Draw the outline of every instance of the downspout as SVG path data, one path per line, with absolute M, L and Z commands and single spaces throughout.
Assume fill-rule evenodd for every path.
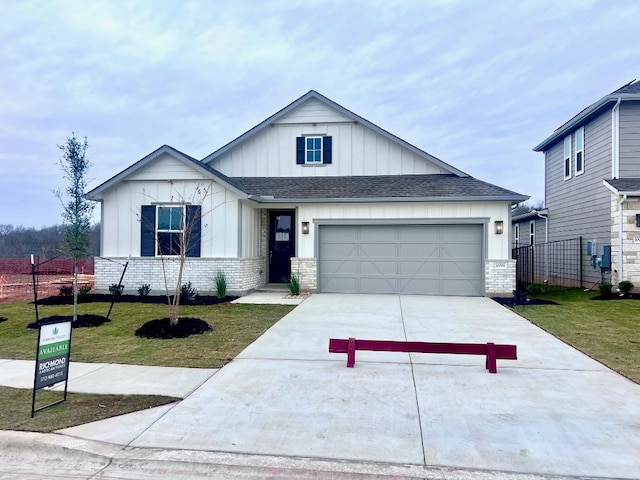
M 623 272 L 623 217 L 623 205 L 627 199 L 627 194 L 624 194 L 620 197 L 618 211 L 619 209 L 619 255 L 618 278 L 619 283 L 624 279 Z
M 620 162 L 619 153 L 619 107 L 622 99 L 618 97 L 617 101 L 612 110 L 612 122 L 611 120 L 612 128 L 612 178 L 616 179 L 619 178 L 619 167 L 620 169 L 619 160 Z

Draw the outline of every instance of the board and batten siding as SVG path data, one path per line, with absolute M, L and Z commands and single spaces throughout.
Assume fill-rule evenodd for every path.
M 620 159 L 620 178 L 636 177 L 640 177 L 640 102 L 622 102 L 620 105 L 619 117 Z
M 586 242 L 591 239 L 598 241 L 598 254 L 602 254 L 602 245 L 611 243 L 610 191 L 603 185 L 602 179 L 611 177 L 611 111 L 606 111 L 585 125 L 584 144 L 584 174 L 576 176 L 572 157 L 572 175 L 570 179 L 564 180 L 563 138 L 545 152 L 545 177 L 546 203 L 549 213 L 549 241 L 565 240 L 582 236 L 584 241 L 584 258 L 583 273 L 585 282 L 594 282 L 600 279 L 600 271 L 591 267 L 590 258 L 586 258 Z
M 414 174 L 433 174 L 450 173 L 441 167 L 403 147 L 395 142 L 344 116 L 318 101 L 310 101 L 276 122 L 272 126 L 258 131 L 227 152 L 209 162 L 210 166 L 231 177 L 294 177 L 317 176 L 340 176 Z M 333 139 L 332 163 L 320 165 L 296 165 L 296 137 L 309 134 L 330 135 Z
M 297 223 L 308 221 L 311 227 L 310 234 L 297 236 L 297 256 L 305 258 L 315 257 L 317 226 L 313 222 L 317 220 L 351 220 L 356 224 L 371 221 L 371 225 L 381 221 L 389 221 L 395 224 L 403 224 L 403 220 L 414 220 L 424 224 L 435 223 L 439 221 L 448 221 L 464 223 L 464 219 L 488 219 L 488 237 L 486 255 L 486 259 L 504 259 L 511 258 L 510 236 L 508 230 L 501 235 L 496 235 L 491 227 L 495 220 L 502 220 L 506 229 L 509 224 L 510 204 L 506 202 L 424 202 L 385 204 L 381 203 L 351 204 L 330 204 L 300 205 L 297 211 Z
M 109 234 L 102 237 L 101 256 L 108 257 L 139 257 L 141 236 L 140 214 L 142 205 L 177 202 L 185 199 L 202 205 L 201 257 L 238 257 L 239 233 L 238 214 L 239 204 L 237 196 L 211 180 L 173 180 L 169 181 L 128 179 L 119 183 L 113 188 L 104 193 L 104 199 L 102 203 L 102 231 Z M 210 188 L 204 198 L 195 193 L 196 188 Z M 247 245 L 247 250 L 256 251 Z

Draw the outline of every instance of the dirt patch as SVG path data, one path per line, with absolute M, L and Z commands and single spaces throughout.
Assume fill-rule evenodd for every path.
M 201 334 L 212 330 L 211 326 L 203 320 L 197 318 L 185 317 L 181 317 L 176 325 L 170 325 L 170 318 L 165 318 L 152 320 L 145 323 L 140 328 L 136 330 L 135 335 L 139 337 L 160 339 L 183 338 L 193 335 Z
M 78 314 L 76 322 L 72 322 L 72 328 L 80 328 L 97 327 L 111 321 L 103 316 L 91 314 L 84 314 L 79 316 Z M 69 321 L 74 318 L 71 316 L 52 316 L 43 318 L 38 322 L 33 322 L 27 325 L 27 328 L 37 329 L 41 325 Z
M 4 303 L 21 300 L 33 300 L 34 296 L 33 279 L 31 275 L 25 274 L 4 274 L 0 276 L 0 303 Z M 72 285 L 73 281 L 72 275 L 41 275 L 37 276 L 37 289 L 39 300 L 39 304 L 41 298 L 59 295 L 61 286 Z M 94 279 L 93 275 L 79 275 L 79 282 L 80 286 L 85 285 L 93 288 L 94 283 Z

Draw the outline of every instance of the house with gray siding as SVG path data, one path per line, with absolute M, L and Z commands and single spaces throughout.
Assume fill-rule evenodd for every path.
M 130 292 L 147 283 L 156 292 L 164 291 L 166 279 L 174 286 L 181 264 L 184 269 L 182 279 L 201 291 L 213 290 L 216 273 L 224 273 L 229 291 L 241 294 L 271 283 L 283 283 L 295 274 L 303 290 L 319 292 L 454 295 L 500 295 L 515 287 L 515 261 L 511 259 L 509 231 L 511 207 L 529 197 L 478 180 L 383 129 L 315 91 L 310 91 L 240 136 L 199 160 L 165 144 L 86 194 L 101 205 L 101 254 L 95 261 L 96 289 L 105 290 L 119 279 L 125 262 L 128 266 L 123 283 Z
M 616 285 L 620 280 L 629 280 L 640 287 L 640 225 L 635 216 L 640 213 L 640 82 L 633 81 L 609 94 L 587 107 L 561 126 L 533 149 L 545 154 L 545 203 L 548 220 L 548 240 L 552 241 L 583 237 L 583 283 L 589 285 L 601 280 L 601 261 L 610 248 L 611 254 L 611 269 L 605 279 Z

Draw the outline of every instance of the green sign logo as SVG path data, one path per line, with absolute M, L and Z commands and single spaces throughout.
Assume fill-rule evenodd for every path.
M 59 331 L 57 327 L 54 327 L 53 331 L 53 335 L 57 335 Z

